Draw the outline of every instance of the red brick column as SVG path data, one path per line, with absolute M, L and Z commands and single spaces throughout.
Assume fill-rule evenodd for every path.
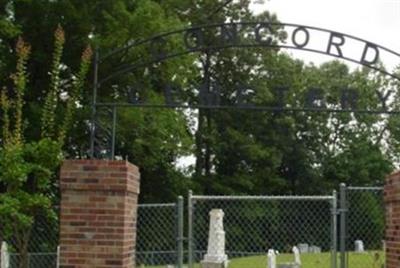
M 386 264 L 386 268 L 400 268 L 400 171 L 392 174 L 387 177 L 386 184 L 384 190 L 384 198 L 386 209 Z
M 97 267 L 106 268 L 133 268 L 135 264 L 136 217 L 140 175 L 137 167 L 125 161 L 99 160 L 68 160 L 63 163 L 60 176 L 61 191 L 60 240 L 60 268 L 93 268 Z

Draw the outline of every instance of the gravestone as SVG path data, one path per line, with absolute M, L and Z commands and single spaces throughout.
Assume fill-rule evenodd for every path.
M 300 251 L 299 250 L 297 247 L 293 247 L 292 252 L 293 250 L 295 260 L 295 264 L 301 265 L 300 255 Z
M 321 253 L 321 247 L 315 246 L 313 245 L 309 247 L 309 253 L 312 253 L 317 254 Z
M 309 245 L 306 243 L 299 243 L 297 247 L 299 251 L 301 254 L 308 253 L 309 251 Z
M 267 255 L 268 260 L 267 264 L 267 268 L 276 268 L 276 257 L 275 250 L 271 249 L 269 249 Z
M 220 209 L 212 209 L 209 214 L 210 215 L 209 232 L 207 252 L 204 258 L 201 262 L 202 268 L 222 268 L 220 267 L 226 268 L 228 263 L 228 258 L 225 252 L 225 232 L 223 228 L 223 222 L 224 212 Z
M 9 268 L 9 261 L 10 263 L 8 248 L 6 242 L 2 242 L 1 246 L 0 263 L 0 268 Z
M 355 252 L 358 253 L 363 253 L 365 252 L 364 245 L 364 244 L 362 240 L 357 240 L 353 243 L 355 243 Z
M 294 246 L 292 249 L 294 256 L 295 261 L 291 263 L 288 263 L 278 264 L 277 268 L 301 268 L 301 265 L 300 252 L 298 248 L 299 247 Z

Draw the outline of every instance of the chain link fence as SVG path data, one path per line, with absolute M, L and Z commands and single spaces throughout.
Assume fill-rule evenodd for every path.
M 341 185 L 340 197 L 336 202 L 336 196 L 199 196 L 188 195 L 188 226 L 184 226 L 183 200 L 181 196 L 176 203 L 162 204 L 142 204 L 138 206 L 136 259 L 137 267 L 163 267 L 172 266 L 182 268 L 184 262 L 191 268 L 197 268 L 207 252 L 210 218 L 209 212 L 213 209 L 221 209 L 224 213 L 225 249 L 229 259 L 229 268 L 263 267 L 267 265 L 267 250 L 273 249 L 279 252 L 277 263 L 293 262 L 292 246 L 298 246 L 303 268 L 382 268 L 385 260 L 383 243 L 385 226 L 384 217 L 383 189 L 378 187 L 348 187 Z M 28 260 L 30 268 L 57 267 L 58 223 L 38 217 L 31 235 Z M 10 268 L 18 268 L 20 257 L 15 253 L 16 245 L 15 237 L 7 241 L 11 249 L 10 260 Z M 188 247 L 184 249 L 184 230 L 187 230 L 188 239 Z M 340 253 L 338 259 L 335 258 L 337 249 Z
M 57 267 L 57 257 L 58 237 L 59 233 L 58 228 L 58 221 L 52 221 L 44 217 L 37 217 L 30 235 L 29 243 L 28 248 L 28 255 L 27 260 L 29 268 Z M 17 247 L 17 238 L 14 236 L 12 236 L 8 239 L 6 239 L 9 248 L 10 254 L 10 268 L 15 268 L 19 267 L 21 259 L 20 255 L 16 253 Z
M 176 266 L 181 265 L 183 254 L 183 200 L 181 196 L 176 203 L 164 204 L 142 204 L 138 206 L 137 231 L 136 254 L 136 264 L 138 267 L 151 266 L 164 266 L 169 265 Z
M 384 267 L 385 259 L 384 244 L 385 222 L 385 211 L 383 197 L 383 187 L 346 187 L 343 183 L 340 190 L 341 218 L 340 237 L 341 241 L 341 268 L 380 268 Z
M 224 212 L 223 224 L 225 235 L 225 251 L 229 259 L 229 267 L 242 267 L 263 268 L 267 267 L 267 249 L 273 249 L 279 252 L 277 263 L 293 262 L 294 258 L 292 251 L 293 246 L 297 246 L 301 254 L 302 267 L 336 268 L 336 244 L 337 240 L 336 219 L 336 195 L 329 196 L 195 196 L 189 195 L 189 268 L 196 267 L 203 259 L 207 251 L 210 218 L 209 214 L 212 209 L 220 209 Z

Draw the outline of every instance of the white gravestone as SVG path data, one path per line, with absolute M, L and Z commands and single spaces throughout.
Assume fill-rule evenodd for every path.
M 1 250 L 0 267 L 3 268 L 9 268 L 9 256 L 7 244 L 4 241 L 1 246 Z
M 226 268 L 228 263 L 228 258 L 225 252 L 225 232 L 223 228 L 223 222 L 224 212 L 220 209 L 212 209 L 209 214 L 210 216 L 209 234 L 207 252 L 204 258 L 201 262 L 202 268 L 217 268 L 222 267 Z
M 300 266 L 301 266 L 300 252 L 298 248 L 295 245 L 292 249 L 292 250 L 294 254 L 295 261 L 294 263 Z
M 355 243 L 355 252 L 358 253 L 363 253 L 365 252 L 364 245 L 363 241 L 361 240 L 356 240 Z
M 268 260 L 267 264 L 267 268 L 276 268 L 276 254 L 274 250 L 273 249 L 269 249 L 267 254 Z
M 309 245 L 306 243 L 302 243 L 298 244 L 297 248 L 298 248 L 300 253 L 302 254 L 310 252 L 309 251 Z
M 315 246 L 313 245 L 309 247 L 309 253 L 312 253 L 317 254 L 321 253 L 321 247 Z
M 294 253 L 294 257 L 295 261 L 292 263 L 290 263 L 278 264 L 278 268 L 301 268 L 301 265 L 300 252 L 298 248 L 299 247 L 294 246 L 292 249 L 293 253 Z

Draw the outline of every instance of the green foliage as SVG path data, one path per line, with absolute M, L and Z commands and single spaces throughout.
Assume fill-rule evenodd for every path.
M 16 95 L 15 102 L 15 128 L 12 143 L 18 144 L 22 143 L 22 134 L 23 130 L 22 129 L 22 110 L 24 103 L 24 99 L 23 99 L 25 92 L 27 80 L 26 69 L 26 63 L 28 59 L 30 52 L 30 46 L 25 43 L 20 37 L 16 46 L 16 52 L 18 56 L 16 69 L 16 73 L 12 77 L 14 84 L 15 91 Z
M 142 177 L 141 201 L 169 201 L 189 188 L 195 188 L 197 192 L 229 194 L 238 193 L 258 194 L 277 193 L 322 193 L 343 181 L 355 184 L 381 184 L 383 177 L 398 161 L 399 144 L 398 117 L 344 113 L 340 114 L 290 113 L 227 111 L 195 111 L 140 109 L 134 110 L 118 109 L 117 154 L 140 166 Z M 205 0 L 196 2 L 171 0 L 58 1 L 40 0 L 3 1 L 0 23 L 0 52 L 0 81 L 6 86 L 10 70 L 14 39 L 22 31 L 33 48 L 30 62 L 27 66 L 30 89 L 24 92 L 24 133 L 27 140 L 37 140 L 41 137 L 64 140 L 66 152 L 70 157 L 86 157 L 88 145 L 88 126 L 90 93 L 81 89 L 92 86 L 82 79 L 90 65 L 81 66 L 78 55 L 88 42 L 98 47 L 101 56 L 117 48 L 154 35 L 192 25 L 233 21 L 278 21 L 276 14 L 266 12 L 256 16 L 249 10 L 250 0 L 235 1 L 223 6 L 225 1 Z M 258 88 L 257 97 L 250 100 L 258 105 L 277 106 L 275 87 L 288 87 L 285 97 L 286 106 L 298 106 L 304 103 L 307 90 L 314 87 L 322 88 L 328 108 L 337 108 L 343 87 L 356 89 L 360 97 L 359 106 L 364 109 L 381 108 L 375 90 L 392 90 L 396 91 L 391 108 L 399 107 L 398 84 L 381 75 L 365 69 L 351 70 L 341 62 L 332 62 L 318 66 L 305 64 L 276 49 L 256 48 L 237 49 L 232 48 L 224 50 L 205 50 L 193 55 L 180 57 L 148 66 L 105 83 L 99 91 L 99 101 L 123 101 L 128 87 L 134 87 L 147 102 L 155 104 L 164 102 L 163 89 L 171 82 L 181 85 L 190 102 L 196 102 L 195 93 L 198 87 L 192 84 L 208 83 L 211 91 L 215 81 L 219 81 L 223 104 L 233 105 L 238 101 L 234 94 L 239 82 Z M 116 66 L 132 63 L 139 56 L 144 60 L 152 58 L 151 48 L 141 47 L 102 63 L 99 77 L 105 77 Z M 72 69 L 77 69 L 82 68 L 75 76 L 74 85 L 68 92 L 68 99 L 61 108 L 54 103 L 60 93 L 65 93 L 60 82 L 71 77 Z M 176 169 L 178 159 L 194 153 L 196 160 L 192 175 Z M 279 28 L 273 28 L 272 35 L 274 42 L 286 39 L 286 32 Z M 70 37 L 65 40 L 61 33 L 53 40 L 53 31 L 59 24 L 63 26 Z M 182 46 L 182 38 L 171 38 L 165 46 L 171 48 Z M 3 131 L 13 125 L 14 118 L 6 118 L 8 113 L 3 113 Z M 206 42 L 214 42 L 215 32 L 211 30 L 206 33 Z M 210 75 L 210 81 L 203 81 L 206 70 Z M 53 66 L 49 77 L 47 69 L 41 66 Z M 62 61 L 65 68 L 54 69 Z M 43 91 L 43 85 L 49 85 L 51 90 Z M 40 129 L 32 122 L 42 122 Z M 56 48 L 53 52 L 49 44 L 54 43 Z M 68 136 L 65 129 L 74 129 Z M 74 114 L 78 120 L 70 121 Z
M 25 91 L 24 119 L 23 126 L 26 141 L 38 140 L 43 137 L 62 140 L 64 144 L 65 154 L 71 157 L 87 157 L 89 135 L 87 121 L 90 116 L 91 91 L 82 89 L 92 88 L 90 84 L 83 79 L 89 65 L 83 66 L 79 55 L 88 43 L 99 49 L 100 56 L 134 41 L 152 36 L 156 33 L 184 27 L 189 23 L 182 14 L 191 4 L 187 1 L 160 1 L 146 0 L 134 1 L 126 0 L 104 1 L 91 0 L 83 1 L 72 0 L 62 1 L 36 0 L 12 1 L 4 0 L 4 20 L 8 22 L 7 29 L 0 27 L 0 51 L 4 51 L 0 61 L 0 84 L 5 85 L 9 83 L 7 74 L 14 72 L 15 61 L 14 48 L 14 38 L 22 32 L 32 47 L 31 59 L 26 66 L 29 80 L 29 90 Z M 144 188 L 141 198 L 151 201 L 169 201 L 178 194 L 185 194 L 191 180 L 176 168 L 175 163 L 180 156 L 191 154 L 193 142 L 187 129 L 187 119 L 181 111 L 149 111 L 142 115 L 141 111 L 130 112 L 118 109 L 117 147 L 118 154 L 140 166 Z M 115 96 L 124 96 L 127 86 L 136 86 L 153 102 L 162 102 L 164 98 L 162 91 L 167 83 L 174 81 L 185 86 L 189 84 L 193 61 L 193 57 L 185 56 L 128 75 L 103 86 L 99 93 L 99 100 L 108 101 L 115 101 Z M 124 63 L 128 63 L 139 55 L 145 59 L 151 58 L 151 49 L 137 49 L 122 58 L 114 58 L 102 65 L 100 76 L 104 77 L 115 66 Z M 68 35 L 64 42 L 56 41 L 53 32 L 60 24 Z M 68 86 L 67 100 L 62 100 L 56 108 L 54 103 L 60 94 L 65 95 Z M 182 46 L 182 40 L 173 40 L 166 45 L 170 47 Z M 166 189 L 159 196 L 153 189 Z M 54 68 L 59 62 L 63 63 L 61 68 Z M 157 130 L 157 124 L 166 128 Z M 149 129 L 144 128 L 148 122 L 155 122 L 148 125 Z M 52 66 L 50 71 L 42 66 Z M 138 122 L 130 116 L 138 116 Z M 118 88 L 113 87 L 114 83 L 120 85 Z M 81 70 L 74 74 L 73 69 Z M 64 129 L 71 130 L 67 134 Z M 36 122 L 41 122 L 40 128 Z M 11 119 L 11 126 L 15 122 Z M 68 85 L 63 84 L 68 80 Z
M 53 137 L 55 134 L 55 113 L 57 105 L 57 99 L 60 92 L 59 83 L 60 85 L 60 68 L 61 58 L 65 41 L 64 30 L 59 26 L 55 33 L 54 51 L 53 55 L 52 70 L 50 77 L 51 77 L 50 87 L 47 93 L 43 110 L 42 119 L 42 137 Z
M 13 92 L 2 90 L 1 99 L 2 136 L 0 158 L 0 188 L 1 196 L 0 203 L 1 219 L 7 219 L 8 224 L 2 227 L 9 233 L 14 232 L 12 223 L 21 222 L 21 233 L 40 213 L 51 218 L 48 200 L 57 199 L 54 172 L 62 156 L 61 147 L 69 157 L 86 157 L 88 146 L 88 127 L 90 92 L 82 89 L 93 86 L 84 80 L 89 71 L 91 50 L 87 49 L 83 57 L 79 59 L 79 54 L 88 42 L 97 47 L 101 56 L 119 47 L 165 32 L 193 25 L 245 20 L 278 22 L 277 16 L 268 12 L 255 16 L 249 9 L 250 0 L 233 1 L 225 6 L 221 6 L 225 1 L 206 0 L 198 1 L 178 0 L 117 0 L 109 1 L 87 0 L 67 0 L 61 1 L 39 0 L 5 1 L 0 4 L 0 84 L 6 88 L 14 88 Z M 400 136 L 398 116 L 345 113 L 332 114 L 299 112 L 295 113 L 231 111 L 196 111 L 141 109 L 118 109 L 117 154 L 139 166 L 141 171 L 141 202 L 161 202 L 175 200 L 176 195 L 185 194 L 190 187 L 200 194 L 325 194 L 341 182 L 356 185 L 382 185 L 384 176 L 399 162 Z M 390 108 L 400 108 L 399 84 L 379 74 L 365 69 L 352 70 L 336 61 L 317 66 L 306 64 L 276 49 L 257 48 L 209 50 L 151 65 L 105 83 L 99 91 L 101 101 L 121 101 L 128 87 L 135 87 L 143 99 L 152 104 L 164 103 L 163 89 L 172 82 L 182 86 L 190 102 L 196 102 L 195 93 L 198 89 L 193 83 L 206 83 L 211 92 L 215 81 L 220 82 L 221 101 L 229 106 L 239 102 L 235 94 L 239 81 L 257 89 L 257 97 L 249 99 L 258 105 L 275 106 L 279 104 L 274 89 L 278 87 L 288 87 L 285 97 L 285 106 L 292 107 L 304 104 L 308 88 L 322 88 L 327 108 L 337 108 L 343 87 L 356 89 L 360 97 L 358 106 L 363 109 L 374 109 L 382 107 L 374 92 L 393 90 L 395 94 Z M 142 47 L 103 63 L 99 76 L 104 77 L 118 66 L 131 63 L 140 56 L 143 60 L 152 59 L 151 49 Z M 176 167 L 180 157 L 194 154 L 196 162 L 191 173 L 184 173 Z M 383 224 L 374 220 L 381 216 L 367 198 L 366 202 L 373 209 L 371 218 L 377 231 Z M 14 49 L 15 38 L 23 32 L 32 49 L 20 42 L 20 49 Z M 285 40 L 286 34 L 281 28 L 274 28 L 272 35 L 274 41 Z M 263 210 L 241 211 L 242 216 L 257 220 Z M 164 46 L 171 48 L 183 46 L 181 38 L 172 39 Z M 53 31 L 59 24 L 69 33 L 65 41 L 63 32 L 58 30 L 54 38 Z M 277 208 L 272 208 L 268 217 L 284 217 Z M 215 32 L 206 32 L 206 42 L 214 42 Z M 67 99 L 60 101 L 59 94 L 67 95 Z M 210 76 L 210 81 L 204 81 L 206 71 Z M 31 59 L 27 65 L 28 54 Z
M 23 112 L 25 102 L 24 97 L 26 92 L 28 72 L 26 67 L 31 48 L 20 38 L 16 45 L 17 61 L 16 72 L 11 76 L 14 85 L 13 92 L 3 91 L 1 95 L 1 106 L 3 117 L 3 133 L 0 150 L 0 189 L 4 189 L 0 194 L 0 224 L 2 228 L 2 235 L 8 239 L 13 238 L 15 242 L 14 246 L 21 256 L 19 267 L 23 268 L 28 267 L 27 253 L 32 229 L 35 221 L 39 216 L 55 224 L 56 216 L 53 208 L 56 195 L 54 189 L 55 173 L 63 158 L 62 148 L 72 120 L 77 103 L 80 99 L 81 90 L 90 65 L 91 51 L 89 47 L 83 54 L 80 70 L 71 87 L 71 92 L 66 91 L 69 96 L 63 123 L 59 129 L 59 135 L 57 136 L 55 124 L 57 117 L 56 109 L 60 106 L 59 97 L 60 89 L 60 72 L 62 48 L 64 41 L 64 33 L 60 26 L 55 33 L 56 40 L 53 65 L 51 72 L 51 82 L 43 108 L 42 117 L 42 137 L 36 140 L 29 140 L 24 137 L 24 129 L 25 121 L 28 121 Z
M 83 53 L 81 59 L 80 69 L 76 76 L 76 77 L 72 84 L 72 89 L 69 95 L 67 100 L 65 113 L 64 120 L 61 127 L 59 131 L 58 141 L 62 146 L 65 141 L 67 133 L 71 128 L 77 106 L 77 105 L 82 99 L 84 83 L 85 83 L 86 77 L 89 71 L 92 55 L 92 50 L 90 46 L 88 46 Z

